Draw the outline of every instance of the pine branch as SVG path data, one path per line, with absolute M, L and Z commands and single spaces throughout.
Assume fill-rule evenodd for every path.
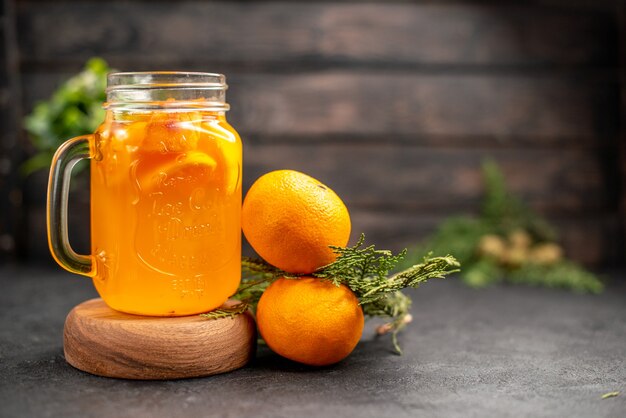
M 512 283 L 519 284 L 524 284 L 534 286 L 542 286 L 552 288 L 566 288 L 578 293 L 592 293 L 597 294 L 603 291 L 604 285 L 598 277 L 572 262 L 563 260 L 552 265 L 545 266 L 532 263 L 523 264 L 520 268 L 509 273 L 507 280 Z
M 398 334 L 412 319 L 410 312 L 412 301 L 409 297 L 400 291 L 395 291 L 384 296 L 374 301 L 362 304 L 364 314 L 370 317 L 388 317 L 392 320 L 382 325 L 377 328 L 377 335 L 383 335 L 392 332 L 392 342 L 395 349 L 398 354 L 403 353 L 397 339 Z
M 248 304 L 254 311 L 263 292 L 272 282 L 281 277 L 290 277 L 290 274 L 269 264 L 261 259 L 242 257 L 242 278 L 238 290 L 232 297 L 233 298 Z
M 544 219 L 535 213 L 519 198 L 508 191 L 504 175 L 496 163 L 488 159 L 482 163 L 482 174 L 485 185 L 485 194 L 482 205 L 482 219 L 487 222 L 496 233 L 505 234 L 516 229 L 526 229 L 538 242 L 555 241 L 557 237 L 555 229 Z
M 400 290 L 411 287 L 416 288 L 421 284 L 430 279 L 437 278 L 445 278 L 445 276 L 460 271 L 460 265 L 456 259 L 450 255 L 443 257 L 438 257 L 430 258 L 430 254 L 424 258 L 423 262 L 393 275 L 385 280 L 381 280 L 373 287 L 365 293 L 360 296 L 361 303 L 367 303 L 378 299 L 391 292 Z
M 311 276 L 324 280 L 329 280 L 336 285 L 345 285 L 353 291 L 359 300 L 365 315 L 372 317 L 381 317 L 390 318 L 389 322 L 379 329 L 379 334 L 392 332 L 392 340 L 397 352 L 401 353 L 397 338 L 397 333 L 410 322 L 411 298 L 400 291 L 409 287 L 415 288 L 431 278 L 443 278 L 447 275 L 459 271 L 459 262 L 450 255 L 443 257 L 433 257 L 429 255 L 423 258 L 422 262 L 390 276 L 390 272 L 396 267 L 406 254 L 406 249 L 395 255 L 387 250 L 377 250 L 374 245 L 364 246 L 365 238 L 363 233 L 354 247 L 331 247 L 337 255 L 336 261 L 315 271 Z M 241 305 L 208 313 L 201 316 L 212 319 L 238 315 L 249 308 L 254 310 L 265 289 L 274 281 L 280 277 L 295 278 L 302 276 L 288 273 L 275 267 L 260 259 L 242 258 L 242 280 L 238 290 L 232 297 L 241 301 Z
M 458 271 L 459 263 L 455 258 L 449 255 L 442 257 L 431 257 L 430 254 L 423 258 L 422 263 L 414 265 L 389 277 L 389 273 L 405 257 L 406 249 L 394 256 L 389 250 L 376 250 L 373 245 L 362 248 L 364 241 L 363 233 L 356 245 L 352 247 L 331 247 L 338 255 L 337 260 L 315 272 L 314 277 L 329 279 L 336 284 L 345 284 L 356 294 L 362 304 L 369 303 L 391 293 L 410 287 L 415 287 L 431 278 L 441 278 Z
M 338 256 L 335 262 L 321 268 L 312 274 L 316 277 L 330 279 L 337 285 L 342 283 L 346 285 L 359 296 L 363 292 L 369 290 L 370 280 L 386 281 L 388 273 L 402 260 L 406 253 L 406 249 L 394 256 L 389 250 L 376 250 L 374 244 L 361 249 L 364 244 L 365 237 L 362 233 L 356 245 L 352 247 L 340 247 L 332 246 L 330 247 Z
M 231 306 L 222 308 L 219 308 L 204 314 L 200 314 L 200 316 L 209 319 L 219 319 L 228 317 L 232 318 L 240 314 L 244 313 L 248 310 L 250 306 L 246 303 L 241 302 Z
M 400 291 L 410 287 L 415 288 L 426 281 L 433 278 L 443 278 L 448 275 L 459 271 L 460 265 L 456 259 L 449 255 L 442 257 L 433 257 L 429 255 L 423 258 L 422 262 L 390 276 L 389 274 L 405 256 L 406 249 L 394 256 L 389 250 L 376 250 L 373 245 L 361 248 L 364 244 L 363 233 L 354 247 L 331 247 L 338 255 L 337 260 L 314 273 L 315 277 L 332 280 L 336 285 L 343 284 L 352 290 L 358 298 L 365 314 L 370 317 L 387 317 L 392 320 L 378 329 L 379 334 L 392 332 L 393 345 L 397 352 L 402 353 L 397 340 L 398 332 L 408 324 L 410 316 L 411 298 Z
M 452 253 L 464 268 L 460 278 L 468 285 L 479 289 L 501 281 L 519 284 L 563 288 L 582 293 L 601 293 L 604 286 L 600 278 L 576 264 L 564 258 L 562 254 L 563 250 L 556 242 L 556 231 L 546 220 L 534 212 L 518 197 L 507 190 L 505 178 L 497 164 L 492 161 L 484 161 L 482 171 L 485 190 L 480 217 L 462 216 L 451 217 L 442 222 L 435 233 L 428 241 L 413 249 L 403 264 L 408 265 L 413 263 L 429 250 L 438 255 Z
M 290 274 L 269 264 L 262 259 L 247 257 L 242 257 L 242 275 L 244 279 L 249 278 L 258 278 L 260 276 L 269 280 L 274 280 L 279 277 L 284 276 L 289 276 Z

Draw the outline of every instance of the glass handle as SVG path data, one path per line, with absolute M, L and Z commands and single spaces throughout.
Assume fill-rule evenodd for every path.
M 95 273 L 93 260 L 91 255 L 81 255 L 76 253 L 69 244 L 67 219 L 68 215 L 68 202 L 71 171 L 79 160 L 91 158 L 90 145 L 93 135 L 84 135 L 68 140 L 59 147 L 52 160 L 49 179 L 47 197 L 47 226 L 49 247 L 52 254 L 57 263 L 67 270 L 71 272 L 92 277 Z

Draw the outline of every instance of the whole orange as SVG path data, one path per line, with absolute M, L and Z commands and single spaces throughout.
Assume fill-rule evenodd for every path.
M 263 175 L 251 186 L 245 198 L 242 209 L 242 229 L 249 243 L 259 255 L 269 263 L 287 272 L 303 274 L 308 274 L 325 265 L 334 261 L 337 257 L 328 246 L 346 246 L 350 237 L 351 224 L 348 210 L 340 198 L 328 187 L 308 175 L 292 170 L 278 170 Z
M 257 322 L 260 333 L 269 347 L 278 354 L 289 359 L 312 366 L 322 366 L 336 363 L 348 356 L 358 343 L 364 327 L 364 315 L 357 298 L 351 290 L 344 285 L 336 286 L 330 281 L 307 277 L 295 279 L 281 278 L 275 281 L 264 291 L 257 308 Z

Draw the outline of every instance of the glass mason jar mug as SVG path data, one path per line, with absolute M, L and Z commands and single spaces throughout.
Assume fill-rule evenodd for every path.
M 152 72 L 148 73 L 112 73 L 107 77 L 106 119 L 95 133 L 67 140 L 58 150 L 53 158 L 49 180 L 47 217 L 49 246 L 56 261 L 68 271 L 92 277 L 99 295 L 111 308 L 128 313 L 158 316 L 179 316 L 205 312 L 219 306 L 236 291 L 240 280 L 241 233 L 240 228 L 242 165 L 242 146 L 238 133 L 226 122 L 225 77 L 220 74 L 176 72 Z M 91 255 L 81 255 L 74 252 L 68 242 L 67 219 L 70 173 L 76 162 L 87 157 L 91 162 Z

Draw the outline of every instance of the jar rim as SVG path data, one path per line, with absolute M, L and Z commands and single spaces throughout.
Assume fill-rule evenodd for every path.
M 203 72 L 171 71 L 140 71 L 136 72 L 112 72 L 107 75 L 107 91 L 125 88 L 156 88 L 160 86 L 203 86 L 217 88 L 227 89 L 226 78 L 223 74 Z
M 172 71 L 141 71 L 139 72 L 115 72 L 107 74 L 107 102 L 104 107 L 108 109 L 152 109 L 160 107 L 175 108 L 188 108 L 224 111 L 229 108 L 225 101 L 225 93 L 227 89 L 226 78 L 223 74 L 204 72 Z

